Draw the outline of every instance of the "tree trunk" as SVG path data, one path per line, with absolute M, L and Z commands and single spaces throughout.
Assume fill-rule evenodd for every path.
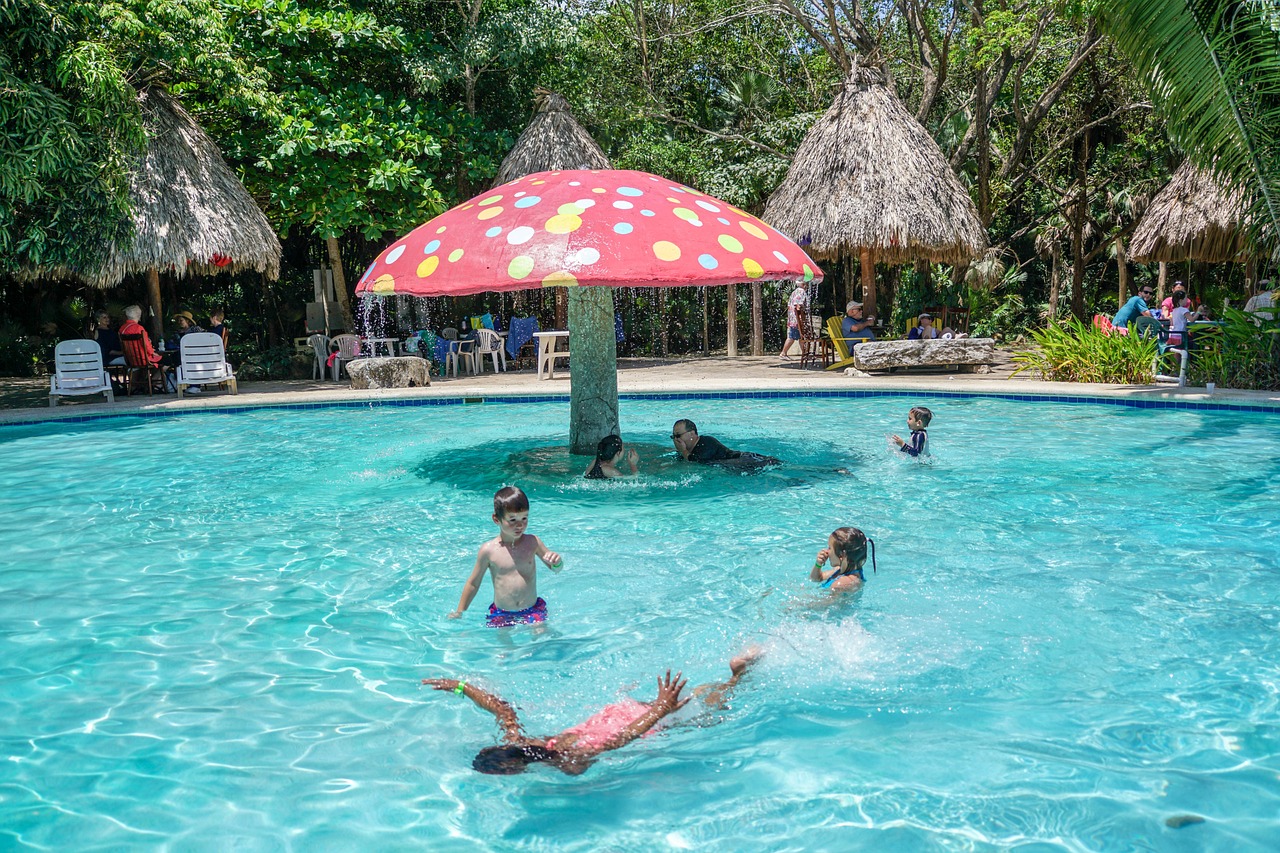
M 860 257 L 861 275 L 863 289 L 864 317 L 878 317 L 876 310 L 876 293 L 874 263 L 872 259 L 871 251 L 867 248 L 862 248 Z
M 1060 271 L 1061 250 L 1059 245 L 1055 242 L 1051 248 L 1051 272 L 1048 311 L 1048 317 L 1050 321 L 1056 320 L 1060 299 L 1061 278 Z
M 1166 295 L 1167 277 L 1167 262 L 1159 262 L 1158 269 L 1158 284 L 1157 289 L 1158 299 L 1162 302 Z
M 751 340 L 751 351 L 753 356 L 764 356 L 762 313 L 762 285 L 759 281 L 751 283 L 752 317 Z
M 845 303 L 856 300 L 856 287 L 857 279 L 854 273 L 853 266 L 853 259 L 847 255 L 842 258 L 841 265 L 845 287 Z M 843 314 L 843 306 L 837 305 L 837 312 Z
M 163 318 L 159 276 L 158 272 L 154 267 L 147 270 L 148 296 L 152 316 L 149 330 L 155 341 L 163 340 Z
M 1084 237 L 1084 228 L 1087 211 L 1087 174 L 1090 134 L 1086 131 L 1077 146 L 1076 169 L 1077 192 L 1071 215 L 1071 233 L 1073 257 L 1071 303 L 1073 315 L 1082 322 L 1085 320 L 1084 297 L 1083 289 L 1085 266 Z
M 600 438 L 619 432 L 617 368 L 613 291 L 608 287 L 556 288 L 569 291 L 566 298 L 572 357 L 570 388 L 570 452 L 574 454 L 595 455 Z
M 709 287 L 702 287 L 702 349 L 704 356 L 710 354 L 709 345 Z
M 1118 304 L 1123 305 L 1128 298 L 1129 288 L 1129 279 L 1127 263 L 1127 256 L 1123 238 L 1118 236 L 1115 240 L 1116 258 L 1118 269 L 1118 293 L 1120 298 Z
M 330 265 L 332 269 L 335 294 L 343 314 L 345 331 L 350 333 L 355 331 L 354 316 L 345 280 L 344 271 L 339 249 L 338 238 L 336 236 L 326 238 L 326 243 Z
M 732 357 L 737 357 L 737 296 L 735 284 L 729 284 L 728 288 L 727 327 L 727 356 Z

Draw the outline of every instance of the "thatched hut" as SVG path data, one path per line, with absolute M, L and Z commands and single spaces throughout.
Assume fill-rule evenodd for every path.
M 1246 234 L 1241 222 L 1247 205 L 1241 193 L 1224 189 L 1211 174 L 1187 160 L 1181 165 L 1165 187 L 1155 196 L 1134 232 L 1130 244 L 1130 259 L 1138 263 L 1199 261 L 1211 263 L 1246 261 Z
M 78 278 L 97 287 L 114 287 L 129 274 L 147 274 L 155 333 L 161 333 L 163 316 L 160 303 L 159 272 L 179 277 L 255 270 L 274 280 L 279 274 L 282 246 L 261 210 L 223 158 L 217 146 L 172 95 L 155 86 L 141 90 L 138 96 L 148 136 L 146 152 L 131 173 L 132 241 L 108 245 L 98 266 L 82 270 L 31 270 L 28 274 Z
M 815 260 L 834 260 L 843 255 L 860 257 L 867 314 L 875 312 L 874 263 L 898 265 L 919 260 L 955 264 L 966 263 L 985 252 L 988 238 L 971 199 L 932 137 L 888 88 L 882 71 L 871 67 L 855 66 L 829 110 L 814 124 L 798 148 L 786 177 L 767 202 L 763 218 L 776 228 L 798 239 Z
M 501 164 L 494 182 L 496 186 L 538 171 L 552 171 L 562 169 L 612 169 L 609 160 L 597 143 L 575 119 L 566 100 L 559 94 L 540 89 L 536 93 L 535 101 L 537 112 Z

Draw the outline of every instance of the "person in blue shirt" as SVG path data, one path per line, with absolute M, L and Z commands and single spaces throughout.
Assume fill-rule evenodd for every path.
M 1146 301 L 1152 297 L 1154 291 L 1148 286 L 1143 286 L 1137 295 L 1128 300 L 1115 315 L 1112 322 L 1115 327 L 1124 328 L 1141 316 L 1151 316 L 1152 313 Z
M 874 331 L 870 328 L 874 322 L 874 317 L 863 317 L 863 303 L 855 301 L 849 301 L 846 307 L 846 315 L 842 320 L 841 325 L 844 339 L 851 350 L 858 343 L 875 340 Z

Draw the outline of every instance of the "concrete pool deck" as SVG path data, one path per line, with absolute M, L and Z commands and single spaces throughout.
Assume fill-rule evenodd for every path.
M 618 384 L 620 393 L 805 392 L 834 391 L 898 391 L 910 393 L 958 393 L 1080 397 L 1238 407 L 1259 407 L 1280 411 L 1280 393 L 1218 389 L 1211 395 L 1203 387 L 1178 388 L 1172 385 L 1111 385 L 1047 382 L 1018 376 L 1010 378 L 1013 365 L 1004 361 L 987 374 L 920 372 L 851 377 L 838 370 L 800 369 L 796 362 L 780 363 L 776 357 L 712 357 L 676 359 L 619 359 Z M 179 400 L 175 395 L 121 397 L 107 404 L 100 395 L 90 398 L 63 398 L 55 409 L 48 406 L 48 378 L 4 379 L 1 395 L 0 425 L 116 415 L 152 414 L 236 407 L 271 406 L 443 398 L 566 395 L 570 392 L 570 373 L 561 370 L 553 380 L 537 380 L 532 370 L 433 380 L 430 387 L 383 390 L 351 390 L 346 384 L 312 380 L 240 381 L 238 396 L 215 390 Z

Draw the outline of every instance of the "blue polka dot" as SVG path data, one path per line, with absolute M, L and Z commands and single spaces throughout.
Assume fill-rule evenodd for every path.
M 722 217 L 717 217 L 717 221 L 725 225 L 730 225 L 730 221 Z
M 711 270 L 716 269 L 719 264 L 718 260 L 710 254 L 701 254 L 698 259 L 700 265 L 706 269 Z
M 641 214 L 647 217 L 651 217 L 655 215 L 653 211 L 646 209 L 641 209 Z
M 486 236 L 491 238 L 500 235 L 502 232 L 502 227 L 498 226 L 494 226 L 486 230 L 485 235 Z
M 618 187 L 617 192 L 621 195 L 635 197 L 643 195 L 642 191 L 638 189 L 630 187 Z
M 513 205 L 517 208 L 527 208 L 538 204 L 541 200 L 541 198 L 536 196 L 527 196 L 516 201 Z
M 440 244 L 440 240 L 433 240 L 424 247 L 424 254 L 430 254 L 434 252 L 439 248 Z
M 376 266 L 376 261 L 370 265 L 361 279 L 360 278 L 360 283 L 362 283 L 369 278 Z
M 630 223 L 624 222 L 618 222 L 613 229 L 617 234 L 628 234 L 633 231 L 633 227 Z

